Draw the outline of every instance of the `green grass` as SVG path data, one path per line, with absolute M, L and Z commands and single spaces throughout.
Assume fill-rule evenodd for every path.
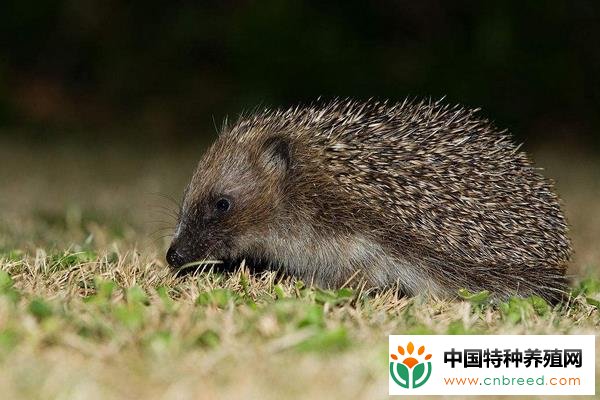
M 596 269 L 600 262 L 600 228 L 595 222 L 600 216 L 600 178 L 589 172 L 600 169 L 569 170 L 570 161 L 556 161 L 555 168 L 566 204 L 576 251 L 571 270 L 574 280 L 571 297 L 562 305 L 550 306 L 540 298 L 514 299 L 491 305 L 488 292 L 472 293 L 462 290 L 451 300 L 400 297 L 393 289 L 369 293 L 356 287 L 332 291 L 313 288 L 291 278 L 281 279 L 271 272 L 253 276 L 244 268 L 230 275 L 208 272 L 176 278 L 162 260 L 168 240 L 161 237 L 172 220 L 155 223 L 157 198 L 145 194 L 153 192 L 178 193 L 190 175 L 191 166 L 181 166 L 180 159 L 195 161 L 194 155 L 119 159 L 119 165 L 106 154 L 87 155 L 69 151 L 69 157 L 45 159 L 45 152 L 34 153 L 40 165 L 30 165 L 21 178 L 15 180 L 7 166 L 14 165 L 31 150 L 0 146 L 0 181 L 5 182 L 0 203 L 0 399 L 84 399 L 315 398 L 387 398 L 387 335 L 392 334 L 510 334 L 595 333 L 600 325 L 600 281 Z
M 358 392 L 384 398 L 386 390 L 387 335 L 391 333 L 416 334 L 571 333 L 594 332 L 600 322 L 600 280 L 586 279 L 574 290 L 568 303 L 552 307 L 538 297 L 525 299 L 513 298 L 501 304 L 490 304 L 488 293 L 459 292 L 457 301 L 437 301 L 423 297 L 401 298 L 392 290 L 373 294 L 348 288 L 333 291 L 307 287 L 300 281 L 287 278 L 279 281 L 273 273 L 252 276 L 246 269 L 227 275 L 211 272 L 176 279 L 159 260 L 136 253 L 98 253 L 88 250 L 27 255 L 19 251 L 7 251 L 0 256 L 0 383 L 9 398 L 71 398 L 80 393 L 99 398 L 119 398 L 126 394 L 132 398 L 178 398 L 174 393 L 184 393 L 192 398 L 239 394 L 274 397 L 287 393 L 291 396 L 310 393 L 316 396 L 355 397 Z

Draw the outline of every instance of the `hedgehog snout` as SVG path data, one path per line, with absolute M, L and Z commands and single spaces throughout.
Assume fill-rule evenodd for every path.
M 181 224 L 181 228 L 177 229 L 165 257 L 168 264 L 175 269 L 179 269 L 187 264 L 200 264 L 207 260 L 214 261 L 221 258 L 210 259 L 213 257 L 218 257 L 222 256 L 223 248 L 223 240 L 219 237 L 215 237 L 215 232 L 209 229 L 205 229 L 204 227 L 191 224 Z
M 174 268 L 179 268 L 182 266 L 186 263 L 186 259 L 185 258 L 174 245 L 171 245 L 168 250 L 166 254 L 166 260 L 169 265 Z

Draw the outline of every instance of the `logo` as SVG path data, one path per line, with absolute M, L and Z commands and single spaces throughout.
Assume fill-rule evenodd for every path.
M 393 353 L 390 356 L 392 360 L 389 365 L 390 375 L 394 382 L 401 387 L 406 389 L 413 388 L 418 388 L 425 384 L 430 377 L 432 369 L 430 360 L 432 356 L 430 353 L 424 356 L 425 350 L 424 346 L 419 347 L 417 351 L 414 355 L 415 347 L 412 342 L 408 342 L 405 350 L 403 346 L 397 346 L 398 355 Z
M 596 336 L 592 335 L 388 335 L 388 394 L 395 395 L 559 395 L 593 395 L 596 390 Z

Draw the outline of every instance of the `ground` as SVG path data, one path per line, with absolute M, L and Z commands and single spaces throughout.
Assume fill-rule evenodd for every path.
M 514 299 L 499 305 L 488 304 L 485 294 L 443 301 L 422 297 L 404 299 L 391 290 L 376 294 L 357 289 L 327 291 L 306 287 L 300 282 L 266 273 L 255 277 L 244 268 L 235 274 L 202 273 L 185 277 L 174 277 L 162 260 L 173 221 L 174 204 L 168 197 L 178 198 L 200 153 L 196 148 L 167 152 L 162 146 L 138 146 L 133 150 L 107 143 L 84 146 L 80 144 L 43 145 L 15 141 L 0 143 L 0 383 L 3 399 L 96 399 L 300 398 L 387 398 L 387 335 L 413 333 L 595 333 L 600 323 L 600 283 L 597 269 L 600 264 L 600 166 L 597 160 L 564 149 L 535 151 L 535 159 L 556 182 L 569 220 L 576 253 L 570 270 L 573 280 L 573 292 L 567 303 L 553 308 L 538 299 Z

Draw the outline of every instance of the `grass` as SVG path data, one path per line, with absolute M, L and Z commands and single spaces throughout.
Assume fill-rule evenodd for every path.
M 92 249 L 46 254 L 41 250 L 33 257 L 14 250 L 1 256 L 0 291 L 0 383 L 7 398 L 121 398 L 200 398 L 244 396 L 266 398 L 304 396 L 361 398 L 384 397 L 386 390 L 387 333 L 394 332 L 421 334 L 562 333 L 594 332 L 599 323 L 600 281 L 590 279 L 581 283 L 568 304 L 553 308 L 539 298 L 513 299 L 497 305 L 489 305 L 487 293 L 461 293 L 461 301 L 435 301 L 422 297 L 410 299 L 400 298 L 393 291 L 371 294 L 345 288 L 335 291 L 307 287 L 292 279 L 278 280 L 274 274 L 251 275 L 245 268 L 230 276 L 212 272 L 176 279 L 159 260 L 134 252 L 95 253 Z
M 279 278 L 270 272 L 253 276 L 244 268 L 230 275 L 208 272 L 177 278 L 166 267 L 162 256 L 168 238 L 162 239 L 161 223 L 152 223 L 166 204 L 146 194 L 152 192 L 177 193 L 191 172 L 194 156 L 187 154 L 147 158 L 117 157 L 101 153 L 95 158 L 69 151 L 59 157 L 45 159 L 45 151 L 0 146 L 0 159 L 8 165 L 28 154 L 40 164 L 29 165 L 22 178 L 15 180 L 8 168 L 0 168 L 0 178 L 7 182 L 0 200 L 0 342 L 0 383 L 2 398 L 19 399 L 123 398 L 170 399 L 227 398 L 387 398 L 387 334 L 595 333 L 600 325 L 600 281 L 594 269 L 600 262 L 597 251 L 597 226 L 589 221 L 600 217 L 597 196 L 600 192 L 591 169 L 576 167 L 568 160 L 553 160 L 555 175 L 568 184 L 560 186 L 571 222 L 577 254 L 571 272 L 575 277 L 570 300 L 554 308 L 539 298 L 513 299 L 501 304 L 489 304 L 489 294 L 460 291 L 456 300 L 439 301 L 423 297 L 401 298 L 392 290 L 372 294 L 349 288 L 331 291 L 308 287 L 293 278 Z M 181 159 L 190 160 L 190 165 L 181 165 Z

